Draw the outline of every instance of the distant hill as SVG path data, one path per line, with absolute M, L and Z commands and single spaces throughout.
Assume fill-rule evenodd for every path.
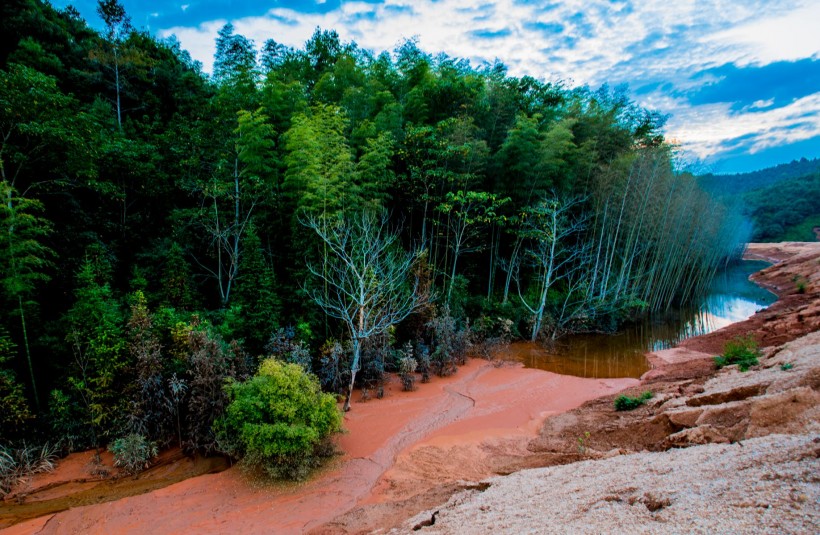
M 753 190 L 743 196 L 744 210 L 754 223 L 755 228 L 753 240 L 758 241 L 812 241 L 816 239 L 812 229 L 816 226 L 820 226 L 820 170 L 803 176 L 782 180 L 771 185 Z
M 802 177 L 820 171 L 820 158 L 810 159 L 804 158 L 787 163 L 749 173 L 727 174 L 708 174 L 697 177 L 703 189 L 712 193 L 717 196 L 724 196 L 740 194 L 770 186 L 782 181 Z

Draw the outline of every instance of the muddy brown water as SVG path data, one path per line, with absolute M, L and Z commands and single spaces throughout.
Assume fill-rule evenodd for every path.
M 566 336 L 549 345 L 526 342 L 515 342 L 505 351 L 507 358 L 520 361 L 527 367 L 568 375 L 590 378 L 639 377 L 650 369 L 645 353 L 670 348 L 687 338 L 707 334 L 730 324 L 747 319 L 776 300 L 775 295 L 748 280 L 749 275 L 771 264 L 759 261 L 744 261 L 719 273 L 715 278 L 706 296 L 695 305 L 648 316 L 614 334 L 593 334 Z

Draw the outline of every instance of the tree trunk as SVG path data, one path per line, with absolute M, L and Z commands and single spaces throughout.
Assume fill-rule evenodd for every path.
M 36 408 L 39 413 L 40 407 L 39 397 L 35 381 L 35 377 L 33 367 L 27 335 L 27 332 L 22 301 L 22 296 L 18 294 L 18 302 L 21 321 L 24 344 L 30 375 L 35 403 Z
M 119 130 L 122 131 L 121 108 L 120 91 L 119 68 L 118 52 L 115 46 L 114 50 L 115 66 L 115 79 L 116 99 L 117 117 Z
M 346 412 L 350 411 L 350 404 L 355 382 L 356 375 L 359 369 L 360 357 L 360 342 L 358 338 L 354 337 L 353 340 L 353 346 L 354 352 L 353 361 L 351 367 L 351 377 L 349 387 L 343 407 L 343 411 Z

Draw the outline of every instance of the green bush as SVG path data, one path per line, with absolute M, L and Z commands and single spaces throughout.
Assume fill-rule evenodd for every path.
M 317 378 L 298 365 L 285 363 L 269 358 L 262 363 L 257 374 L 246 382 L 230 382 L 226 387 L 230 402 L 224 416 L 215 422 L 215 428 L 220 449 L 231 456 L 242 459 L 245 469 L 262 469 L 274 479 L 304 479 L 312 468 L 318 465 L 321 459 L 332 452 L 330 436 L 341 429 L 341 414 L 336 405 L 334 396 L 321 392 Z
M 752 336 L 738 336 L 724 344 L 724 351 L 722 355 L 714 358 L 714 362 L 719 370 L 725 366 L 737 364 L 740 371 L 747 371 L 750 367 L 758 364 L 758 359 L 761 354 L 756 342 Z
M 38 473 L 49 472 L 54 469 L 57 457 L 57 448 L 47 443 L 40 447 L 23 445 L 22 447 L 13 448 L 0 445 L 0 500 L 4 499 L 9 492 L 17 485 L 23 482 L 30 476 Z
M 149 467 L 151 460 L 158 454 L 157 446 L 142 435 L 133 433 L 117 439 L 108 448 L 114 455 L 114 466 L 121 468 L 124 473 L 131 474 L 136 474 Z
M 650 391 L 645 391 L 640 396 L 634 397 L 623 395 L 618 396 L 615 400 L 614 404 L 616 411 L 626 411 L 633 410 L 644 404 L 649 399 L 653 397 L 653 393 Z

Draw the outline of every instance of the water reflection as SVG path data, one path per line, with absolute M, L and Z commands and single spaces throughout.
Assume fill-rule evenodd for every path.
M 767 266 L 766 262 L 746 261 L 732 267 L 716 276 L 708 294 L 699 305 L 687 307 L 661 314 L 655 314 L 627 327 L 622 331 L 612 335 L 579 335 L 563 338 L 551 347 L 545 348 L 537 344 L 522 342 L 512 344 L 509 349 L 509 357 L 523 362 L 526 367 L 542 369 L 558 373 L 583 377 L 603 378 L 620 377 L 639 377 L 650 368 L 643 353 L 673 347 L 685 338 L 708 333 L 735 322 L 745 320 L 756 312 L 774 302 L 776 296 L 747 280 L 749 275 Z

